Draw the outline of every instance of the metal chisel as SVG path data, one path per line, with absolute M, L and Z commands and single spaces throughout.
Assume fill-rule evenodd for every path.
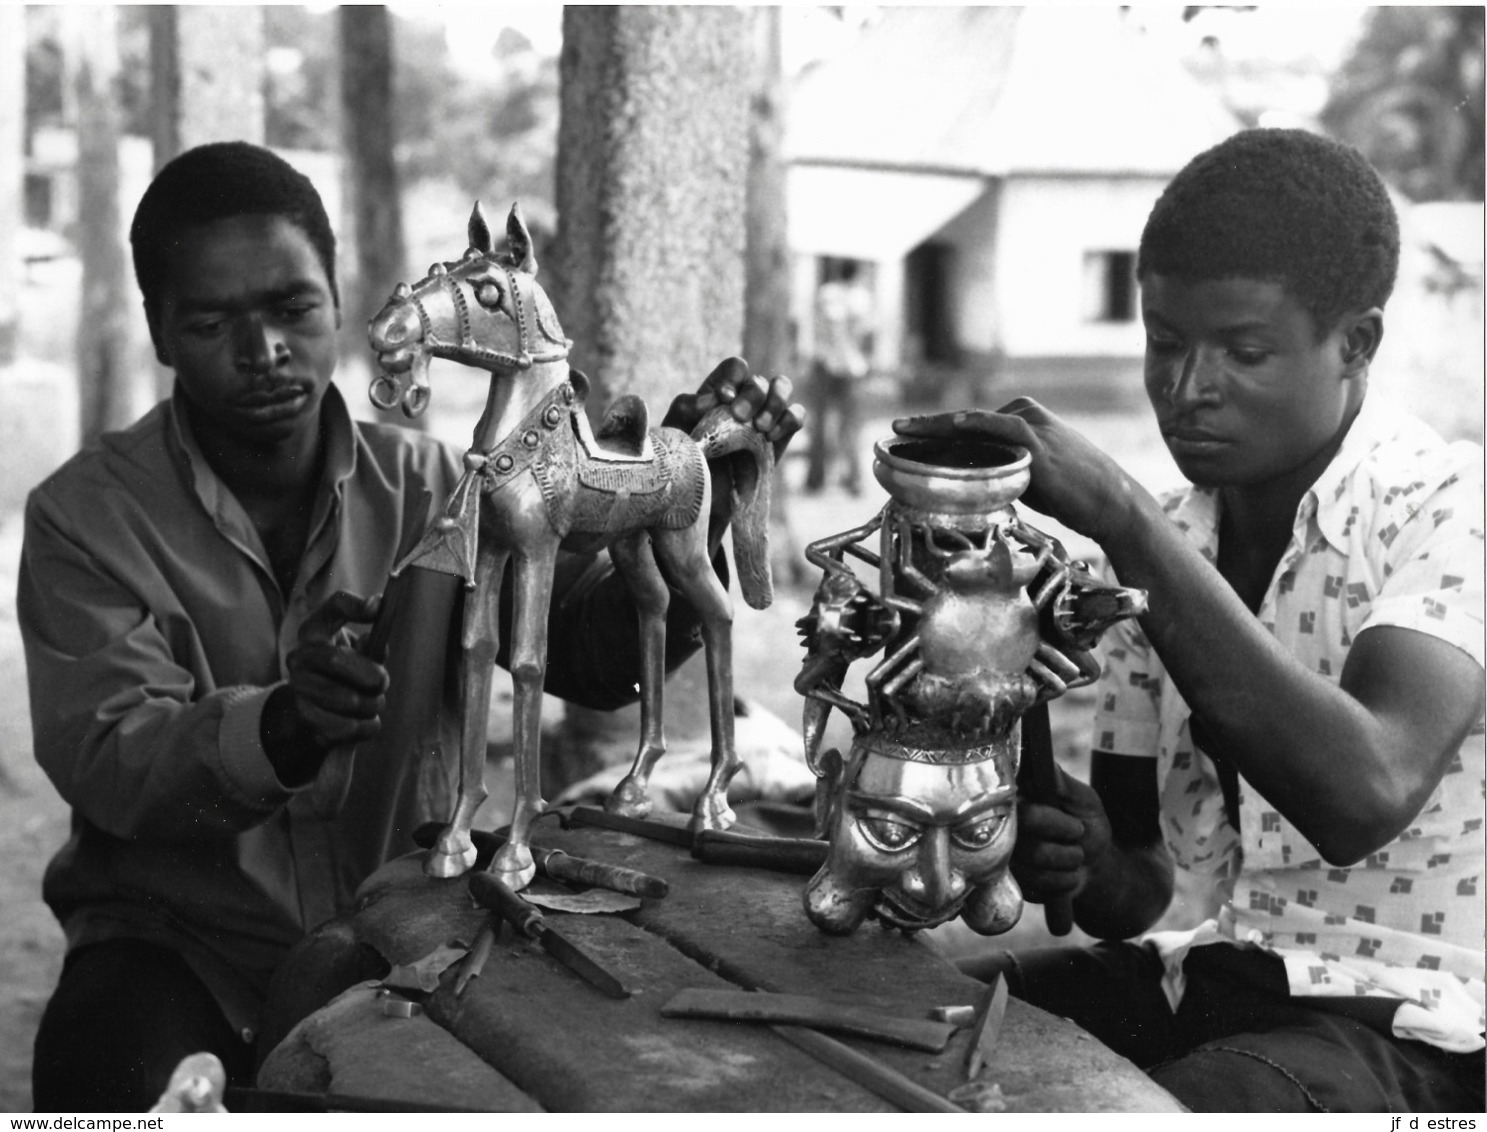
M 616 978 L 583 952 L 573 943 L 547 924 L 542 912 L 489 872 L 469 873 L 467 884 L 472 898 L 479 904 L 513 925 L 518 932 L 537 941 L 553 957 L 605 994 L 613 998 L 622 999 L 630 997 L 631 992 Z

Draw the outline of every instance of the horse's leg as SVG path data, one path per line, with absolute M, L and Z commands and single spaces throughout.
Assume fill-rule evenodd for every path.
M 665 665 L 665 620 L 671 594 L 657 567 L 647 531 L 637 531 L 624 536 L 611 545 L 610 552 L 614 564 L 626 581 L 639 614 L 641 661 L 641 738 L 636 758 L 631 769 L 605 802 L 605 810 L 642 819 L 653 807 L 647 791 L 650 774 L 666 749 L 663 725 Z
M 535 876 L 535 865 L 529 848 L 531 823 L 544 812 L 540 789 L 540 755 L 542 701 L 547 655 L 548 618 L 558 540 L 543 515 L 540 529 L 532 523 L 517 537 L 514 551 L 515 589 L 511 636 L 510 668 L 514 689 L 513 728 L 515 802 L 508 838 L 493 860 L 489 870 L 514 890 L 525 888 Z
M 733 613 L 730 598 L 713 570 L 706 551 L 708 508 L 705 501 L 698 523 L 683 530 L 651 532 L 656 559 L 669 565 L 668 574 L 683 592 L 700 618 L 708 672 L 708 701 L 712 743 L 710 777 L 694 806 L 690 829 L 728 829 L 735 817 L 727 802 L 728 785 L 741 767 L 735 744 L 731 635 Z
M 425 874 L 437 877 L 454 877 L 466 872 L 473 866 L 477 853 L 470 836 L 471 822 L 487 795 L 484 779 L 490 694 L 498 644 L 499 596 L 503 571 L 510 552 L 483 539 L 478 544 L 474 589 L 466 590 L 459 664 L 461 715 L 460 790 L 455 814 L 425 859 Z

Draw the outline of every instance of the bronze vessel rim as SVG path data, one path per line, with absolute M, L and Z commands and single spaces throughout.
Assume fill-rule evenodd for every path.
M 995 463 L 964 465 L 933 463 L 913 459 L 894 450 L 912 445 L 917 446 L 926 442 L 920 438 L 894 436 L 877 441 L 874 446 L 874 458 L 886 467 L 898 472 L 918 477 L 960 480 L 971 482 L 986 482 L 1019 476 L 1030 470 L 1031 454 L 1026 448 L 989 439 L 957 439 L 949 443 L 959 450 L 973 451 L 978 449 L 1004 457 Z

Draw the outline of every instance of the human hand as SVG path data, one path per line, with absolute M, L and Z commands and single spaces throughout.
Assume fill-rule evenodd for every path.
M 381 597 L 364 598 L 341 590 L 324 602 L 301 626 L 296 646 L 287 656 L 288 681 L 271 694 L 263 710 L 260 731 L 264 750 L 283 783 L 296 786 L 314 776 L 329 749 L 360 742 L 378 733 L 388 677 L 384 667 L 368 658 L 355 648 L 346 625 L 373 621 L 380 607 Z
M 995 412 L 976 410 L 948 412 L 894 420 L 893 430 L 901 436 L 944 439 L 982 437 L 1027 449 L 1031 457 L 1031 483 L 1021 499 L 1027 506 L 1100 543 L 1107 533 L 1120 530 L 1134 483 L 1111 457 L 1050 411 L 1028 397 L 1018 397 Z
M 1020 796 L 1018 803 L 1018 832 L 1010 864 L 1013 874 L 1028 901 L 1044 904 L 1056 899 L 1077 897 L 1089 883 L 1092 873 L 1110 852 L 1114 841 L 1110 823 L 1099 795 L 1092 788 L 1061 771 L 1057 772 L 1058 788 L 1055 796 L 1034 801 Z
M 734 416 L 739 422 L 750 422 L 772 442 L 777 460 L 782 455 L 790 440 L 803 427 L 806 411 L 802 405 L 791 401 L 794 385 L 788 377 L 777 375 L 769 379 L 750 373 L 747 362 L 736 356 L 723 359 L 695 393 L 683 394 L 674 399 L 663 421 L 664 425 L 690 432 L 708 411 L 722 404 L 730 405 Z

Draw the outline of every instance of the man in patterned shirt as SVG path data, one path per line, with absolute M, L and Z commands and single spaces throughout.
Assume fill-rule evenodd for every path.
M 1191 485 L 1160 504 L 1096 447 L 1034 401 L 1018 398 L 999 413 L 958 413 L 898 422 L 899 431 L 928 437 L 970 430 L 1028 447 L 1034 462 L 1026 503 L 1099 542 L 1120 582 L 1148 589 L 1150 613 L 1109 634 L 1088 786 L 1066 775 L 1052 804 L 1023 802 L 1013 872 L 1032 901 L 1072 895 L 1076 923 L 1101 944 L 974 957 L 962 966 L 981 977 L 1005 969 L 1014 994 L 1081 1023 L 1197 1111 L 1483 1110 L 1483 494 L 1481 446 L 1445 443 L 1425 426 L 1364 405 L 1369 366 L 1379 345 L 1398 260 L 1398 223 L 1380 179 L 1355 150 L 1298 130 L 1248 130 L 1198 156 L 1171 183 L 1149 216 L 1139 253 L 1148 394 L 1168 449 Z M 1172 909 L 1182 929 L 1144 934 L 1170 909 L 1177 877 L 1200 906 Z

